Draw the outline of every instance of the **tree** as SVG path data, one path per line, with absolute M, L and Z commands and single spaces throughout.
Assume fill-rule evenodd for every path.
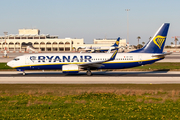
M 152 37 L 150 37 L 149 39 L 150 41 Z
M 173 44 L 173 42 L 171 42 L 171 47 Z
M 142 42 L 142 43 L 144 47 L 145 42 Z
M 175 47 L 177 47 L 177 42 L 178 40 L 175 36 L 175 41 L 174 39 L 175 43 Z
M 138 44 L 137 47 L 138 49 L 139 47 L 139 49 L 143 47 L 143 45 L 142 44 Z
M 139 39 L 141 39 L 141 37 L 139 36 L 137 37 L 138 41 L 138 46 L 139 44 Z
M 166 48 L 170 48 L 172 47 L 168 45 L 166 46 L 164 47 Z

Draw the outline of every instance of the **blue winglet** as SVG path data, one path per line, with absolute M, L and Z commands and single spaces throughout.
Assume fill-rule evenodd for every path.
M 118 49 L 117 47 L 115 51 L 109 60 L 107 61 L 111 61 L 114 60 L 118 52 L 119 47 Z
M 119 36 L 118 38 L 114 44 L 114 45 L 111 46 L 113 47 L 118 47 L 119 46 L 119 42 L 120 38 Z

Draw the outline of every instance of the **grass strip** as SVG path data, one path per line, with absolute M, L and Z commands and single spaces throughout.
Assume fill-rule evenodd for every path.
M 0 70 L 7 70 L 12 69 L 10 70 L 14 69 L 12 68 L 8 66 L 7 67 L 7 63 L 0 63 Z
M 23 93 L 30 93 L 35 94 L 36 92 L 41 93 L 47 94 L 50 93 L 54 95 L 62 96 L 66 95 L 70 95 L 81 94 L 87 92 L 99 92 L 103 91 L 104 92 L 108 92 L 117 91 L 115 92 L 122 91 L 135 90 L 140 91 L 138 90 L 146 91 L 150 91 L 155 90 L 168 92 L 173 90 L 180 91 L 180 84 L 0 84 L 0 93 L 3 93 L 15 95 Z
M 165 63 L 160 62 L 158 63 L 157 61 L 157 63 L 145 65 L 137 67 L 131 68 L 130 69 L 134 70 L 132 69 L 144 70 L 170 70 L 175 71 L 173 70 L 179 71 L 180 69 L 180 63 L 178 62 L 179 63 L 175 62 L 170 63 L 168 62 L 163 62 Z
M 34 94 L 36 95 L 27 94 L 23 93 L 18 95 L 9 96 L 5 94 L 1 94 L 0 99 L 0 107 L 1 105 L 0 114 L 0 119 L 180 119 L 180 110 L 179 112 L 180 104 L 180 98 L 176 96 L 173 97 L 163 93 L 158 92 L 157 94 L 152 94 L 148 93 L 140 95 L 128 94 L 124 94 L 118 95 L 114 93 L 86 93 L 78 95 L 55 96 L 53 95 L 40 95 Z M 162 98 L 157 95 L 161 95 L 162 93 L 165 97 Z
M 91 85 L 87 84 L 81 85 L 83 84 L 68 85 L 70 84 L 52 84 L 48 85 L 42 84 L 10 84 L 0 84 L 0 119 L 180 119 L 180 84 L 145 84 L 141 85 L 135 84 L 98 84 Z

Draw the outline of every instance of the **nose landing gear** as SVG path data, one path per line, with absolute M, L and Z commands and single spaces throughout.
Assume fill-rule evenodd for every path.
M 23 72 L 23 76 L 27 75 L 26 74 L 24 70 Z

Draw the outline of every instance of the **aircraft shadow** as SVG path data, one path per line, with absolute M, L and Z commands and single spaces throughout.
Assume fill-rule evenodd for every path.
M 170 74 L 164 74 L 162 73 L 166 73 L 171 69 L 162 69 L 164 70 L 159 69 L 161 70 L 149 71 L 120 71 L 92 71 L 92 78 L 93 77 L 102 77 L 107 76 L 118 77 L 123 76 L 121 77 L 125 76 L 129 77 L 138 76 L 145 76 L 143 77 L 147 76 L 151 77 L 152 76 L 163 76 L 163 77 L 168 75 Z M 21 72 L 17 74 L 0 74 L 0 77 L 66 77 L 66 76 L 69 77 L 79 77 L 77 76 L 86 77 L 91 77 L 91 76 L 87 76 L 85 71 L 81 72 L 77 74 L 64 74 L 60 71 L 61 72 L 35 72 L 31 71 L 33 72 L 29 72 L 24 76 L 23 76 Z
M 127 71 L 128 72 L 120 71 L 115 72 L 107 71 L 92 71 L 92 76 L 97 77 L 95 76 L 99 77 L 97 76 L 101 77 L 106 76 L 145 76 L 156 73 L 157 74 L 167 73 L 170 69 L 165 69 L 167 70 L 162 69 L 164 70 L 147 71 L 132 71 L 134 72 L 130 71 L 129 72 Z M 82 76 L 86 77 L 84 76 L 90 77 L 86 75 L 86 72 L 81 72 L 77 74 L 64 74 L 61 72 L 45 72 L 43 73 L 28 73 L 25 75 L 30 76 L 55 76 L 53 77 L 58 76 L 56 77 L 61 76 L 68 76 L 68 77 L 72 76 L 73 77 L 78 76 Z M 20 74 L 22 75 L 21 72 Z

